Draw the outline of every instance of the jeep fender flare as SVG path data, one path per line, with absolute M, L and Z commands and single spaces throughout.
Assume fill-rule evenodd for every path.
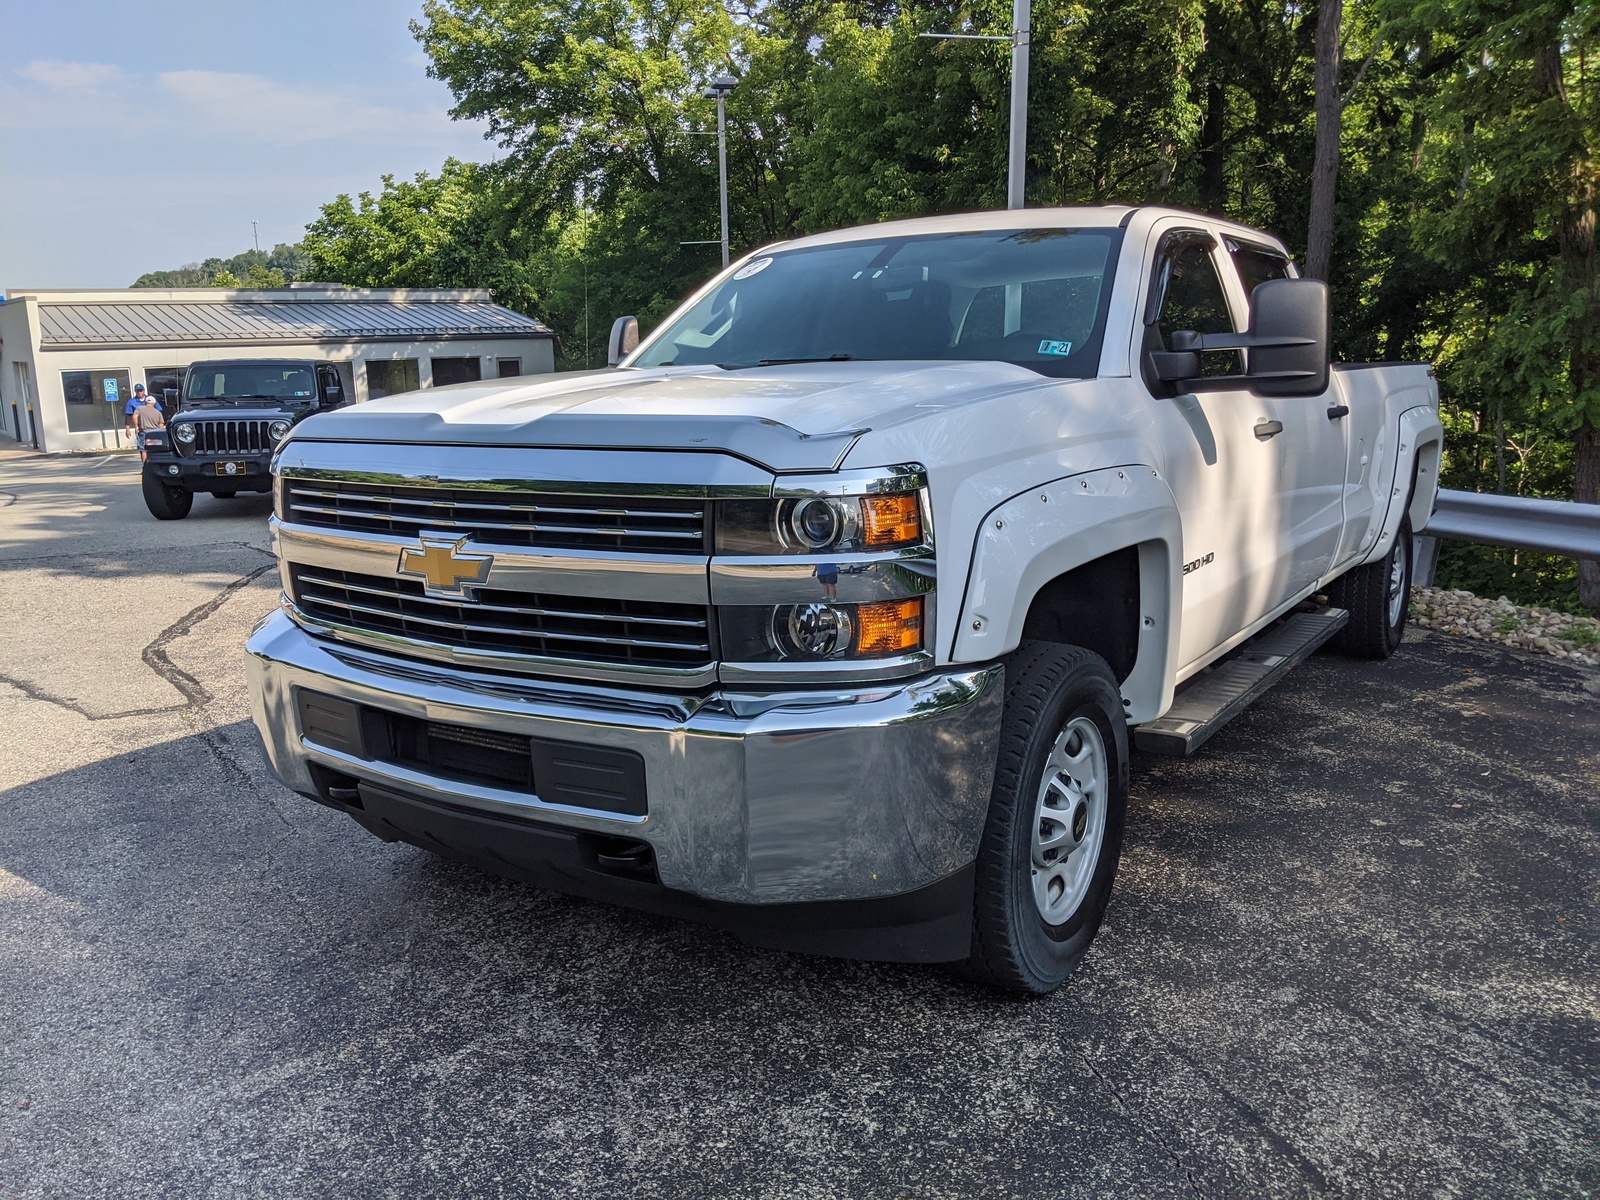
M 1120 686 L 1130 722 L 1153 720 L 1171 704 L 1181 613 L 1182 524 L 1172 493 L 1158 471 L 1148 466 L 1124 466 L 1073 475 L 1030 488 L 989 510 L 977 529 L 952 652 L 952 662 L 990 661 L 1017 648 L 1031 605 L 1044 585 L 1072 570 L 1116 551 L 1137 547 L 1139 567 L 1139 625 L 1136 663 Z

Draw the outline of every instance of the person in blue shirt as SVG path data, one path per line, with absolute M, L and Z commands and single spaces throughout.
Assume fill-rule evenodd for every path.
M 133 393 L 125 405 L 125 431 L 131 436 L 137 437 L 135 415 L 140 407 L 145 403 L 146 391 L 144 384 L 136 384 L 133 389 Z

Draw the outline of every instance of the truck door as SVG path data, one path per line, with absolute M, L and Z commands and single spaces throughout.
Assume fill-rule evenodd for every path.
M 1336 414 L 1337 401 L 1331 377 L 1329 390 L 1317 396 L 1267 397 L 1247 393 L 1258 422 L 1277 423 L 1282 430 L 1268 439 L 1265 448 L 1276 460 L 1271 464 L 1277 483 L 1275 502 L 1282 516 L 1279 524 L 1280 604 L 1310 588 L 1329 571 L 1343 532 L 1348 422 Z M 1226 236 L 1223 240 L 1231 302 L 1248 322 L 1249 300 L 1254 287 L 1273 278 L 1289 278 L 1289 261 L 1273 248 Z
M 1167 478 L 1183 522 L 1183 591 L 1179 652 L 1180 672 L 1269 612 L 1287 591 L 1280 524 L 1283 454 L 1276 437 L 1257 430 L 1269 418 L 1262 401 L 1240 386 L 1186 393 L 1158 380 L 1149 366 L 1148 351 L 1170 348 L 1173 332 L 1226 333 L 1244 329 L 1244 307 L 1231 301 L 1215 251 L 1216 237 L 1202 226 L 1174 222 L 1156 226 L 1156 248 L 1140 314 L 1144 323 L 1138 357 L 1145 385 L 1155 397 Z M 1237 354 L 1207 354 L 1205 366 L 1209 374 L 1238 374 Z

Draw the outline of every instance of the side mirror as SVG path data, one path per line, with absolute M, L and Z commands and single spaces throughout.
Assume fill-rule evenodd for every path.
M 1155 378 L 1194 389 L 1217 390 L 1245 386 L 1263 396 L 1317 395 L 1328 389 L 1330 366 L 1330 317 L 1327 285 L 1320 280 L 1282 279 L 1263 282 L 1252 293 L 1250 329 L 1244 334 L 1201 334 L 1191 331 L 1175 331 L 1170 338 L 1170 349 L 1148 353 Z M 1246 350 L 1248 362 L 1245 375 L 1203 376 L 1199 365 L 1202 352 Z
M 179 392 L 177 388 L 163 388 L 163 399 L 165 404 L 175 404 L 178 398 Z
M 608 365 L 616 366 L 639 345 L 640 338 L 637 318 L 630 315 L 621 317 L 614 322 L 609 336 L 608 351 Z
M 338 406 L 343 400 L 343 393 L 341 385 L 331 384 L 324 388 L 324 402 L 329 408 Z
M 1252 390 L 1264 396 L 1318 395 L 1328 388 L 1330 368 L 1330 316 L 1328 287 L 1323 281 L 1310 279 L 1282 279 L 1263 282 L 1252 292 L 1250 335 L 1258 344 L 1248 348 L 1247 376 Z

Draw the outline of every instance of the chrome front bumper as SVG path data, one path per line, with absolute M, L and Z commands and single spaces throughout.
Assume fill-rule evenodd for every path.
M 316 796 L 309 763 L 433 804 L 497 819 L 648 842 L 662 887 L 717 903 L 772 905 L 891 897 L 926 888 L 970 867 L 976 856 L 991 791 L 1002 702 L 1002 668 L 996 665 L 936 673 L 908 681 L 803 692 L 716 692 L 681 696 L 485 674 L 392 657 L 312 637 L 280 610 L 259 624 L 248 643 L 253 715 L 275 772 L 292 790 Z M 363 759 L 307 741 L 300 732 L 294 693 L 301 688 L 421 720 L 637 752 L 644 760 L 649 812 L 640 818 L 545 803 L 534 796 L 434 777 L 392 764 Z

